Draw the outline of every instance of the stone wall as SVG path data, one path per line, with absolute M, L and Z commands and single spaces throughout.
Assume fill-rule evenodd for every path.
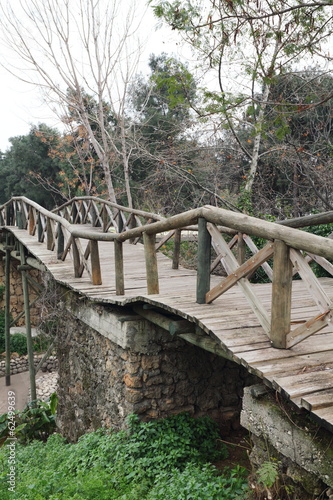
M 135 413 L 145 420 L 163 417 L 185 411 L 194 416 L 209 415 L 217 421 L 224 433 L 239 427 L 239 418 L 244 387 L 255 380 L 243 367 L 187 343 L 181 339 L 172 337 L 165 331 L 123 309 L 82 304 L 78 306 L 72 303 L 71 310 L 76 310 L 76 314 L 87 319 L 98 313 L 105 328 L 106 317 L 110 322 L 109 337 L 119 339 L 116 343 L 78 319 L 64 307 L 61 313 L 61 332 L 58 344 L 59 376 L 59 401 L 58 424 L 63 435 L 71 441 L 76 441 L 81 434 L 103 426 L 121 428 L 125 426 L 126 416 Z
M 251 432 L 253 444 L 250 458 L 255 468 L 266 462 L 272 461 L 279 464 L 279 475 L 281 484 L 290 484 L 295 491 L 300 489 L 301 493 L 296 497 L 305 500 L 316 498 L 328 498 L 322 494 L 324 490 L 328 490 L 328 486 L 333 488 L 333 434 L 328 431 L 309 418 L 305 419 L 298 409 L 286 401 L 281 400 L 273 393 L 266 390 L 261 395 L 260 386 L 245 387 L 241 417 L 241 425 Z
M 10 311 L 13 318 L 14 318 L 24 310 L 24 302 L 22 284 L 21 273 L 17 268 L 20 264 L 19 260 L 11 259 L 10 274 Z M 40 318 L 40 313 L 38 308 L 35 304 L 30 310 L 31 326 L 37 326 Z M 5 285 L 5 265 L 4 256 L 0 255 L 0 286 Z M 36 281 L 40 283 L 41 281 L 41 273 L 37 270 L 31 270 L 27 272 Z M 5 306 L 5 297 L 3 293 L 0 297 L 0 310 L 3 310 Z M 30 302 L 32 302 L 37 296 L 35 292 L 29 287 Z M 16 323 L 16 326 L 21 326 L 25 324 L 24 316 Z
M 10 371 L 11 375 L 23 372 L 28 371 L 28 356 L 26 355 L 20 356 L 14 353 L 11 357 L 10 364 Z M 51 372 L 57 370 L 58 366 L 58 361 L 55 356 L 51 356 L 42 363 L 41 371 L 46 372 Z M 44 354 L 34 354 L 34 361 L 35 369 L 44 355 Z M 5 359 L 0 362 L 0 377 L 5 376 Z

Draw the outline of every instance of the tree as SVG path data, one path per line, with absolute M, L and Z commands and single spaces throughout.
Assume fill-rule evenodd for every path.
M 134 3 L 114 2 L 86 0 L 82 1 L 68 0 L 23 0 L 16 6 L 1 4 L 1 26 L 2 36 L 9 50 L 9 57 L 19 61 L 19 69 L 8 60 L 5 65 L 7 69 L 20 78 L 36 85 L 44 91 L 46 101 L 52 105 L 64 123 L 69 123 L 68 109 L 72 110 L 86 134 L 103 170 L 109 199 L 116 202 L 114 171 L 115 157 L 121 160 L 127 192 L 128 204 L 132 204 L 129 182 L 128 163 L 130 154 L 126 143 L 127 127 L 125 114 L 129 83 L 136 70 L 141 47 L 140 42 L 135 39 L 136 29 L 141 21 Z M 108 116 L 110 111 L 116 121 L 117 128 L 109 127 Z M 87 101 L 87 95 L 91 95 L 91 101 Z M 108 103 L 108 110 L 104 103 Z
M 136 145 L 131 166 L 132 179 L 136 184 L 142 204 L 151 210 L 151 203 L 155 209 L 167 214 L 174 213 L 220 197 L 211 182 L 211 173 L 216 170 L 215 166 L 217 161 L 207 144 L 200 140 L 200 135 L 194 129 L 195 121 L 190 105 L 196 102 L 197 96 L 196 81 L 186 65 L 173 57 L 162 54 L 151 56 L 149 65 L 151 72 L 148 78 L 139 77 L 132 87 L 131 99 L 133 110 Z
M 272 105 L 268 104 L 265 113 L 265 128 L 260 152 L 261 166 L 254 184 L 255 198 L 267 211 L 280 217 L 284 215 L 300 216 L 312 210 L 333 210 L 333 202 L 331 190 L 333 172 L 332 168 L 333 154 L 333 135 L 332 100 L 322 99 L 333 91 L 333 79 L 331 75 L 314 69 L 294 73 L 283 74 L 275 80 L 271 88 Z
M 206 108 L 197 110 L 201 116 L 221 117 L 221 126 L 230 130 L 247 160 L 248 168 L 244 187 L 245 193 L 250 194 L 257 174 L 263 152 L 262 147 L 263 132 L 265 128 L 266 108 L 273 105 L 271 93 L 272 86 L 278 77 L 291 70 L 292 65 L 313 57 L 324 57 L 329 60 L 329 51 L 325 52 L 325 45 L 332 33 L 332 1 L 300 3 L 296 1 L 275 0 L 275 2 L 246 0 L 212 0 L 194 3 L 180 0 L 172 2 L 161 0 L 156 2 L 153 8 L 156 15 L 166 21 L 172 28 L 182 33 L 184 40 L 192 46 L 196 53 L 201 65 L 207 60 L 209 68 L 216 70 L 219 89 L 205 92 Z M 237 133 L 244 128 L 251 128 L 252 134 L 247 143 L 243 143 Z M 329 90 L 319 101 L 328 100 L 333 96 Z M 291 108 L 287 105 L 284 110 L 288 115 Z
M 0 203 L 4 203 L 13 196 L 19 196 L 23 195 L 28 197 L 47 208 L 52 208 L 56 202 L 63 200 L 57 188 L 50 188 L 50 184 L 55 187 L 60 180 L 58 176 L 60 171 L 59 163 L 56 159 L 52 159 L 49 154 L 50 149 L 50 145 L 56 146 L 59 138 L 59 132 L 51 128 L 44 124 L 32 127 L 28 135 L 10 138 L 11 147 L 2 157 L 0 161 L 0 181 L 2 188 L 0 195 Z M 50 183 L 42 185 L 38 179 L 49 179 Z M 46 143 L 42 138 L 46 136 L 49 138 Z

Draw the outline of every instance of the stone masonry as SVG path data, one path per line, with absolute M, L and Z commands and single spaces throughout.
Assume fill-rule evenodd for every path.
M 121 429 L 126 425 L 126 417 L 134 412 L 145 420 L 163 417 L 185 411 L 194 416 L 208 415 L 218 422 L 224 433 L 239 427 L 239 418 L 244 386 L 251 384 L 255 379 L 242 367 L 232 362 L 187 343 L 135 315 L 131 311 L 108 306 L 95 306 L 82 303 L 78 305 L 79 300 L 76 304 L 71 303 L 71 311 L 76 311 L 75 316 L 65 306 L 60 315 L 61 332 L 58 344 L 59 378 L 59 401 L 58 424 L 63 435 L 71 441 L 76 441 L 81 434 L 103 426 Z M 85 323 L 104 325 L 102 329 L 107 330 L 106 317 L 110 321 L 107 336 L 117 339 L 117 343 Z

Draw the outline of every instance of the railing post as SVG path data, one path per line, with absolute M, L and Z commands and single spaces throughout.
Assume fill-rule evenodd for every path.
M 43 232 L 42 219 L 41 215 L 42 214 L 38 213 L 37 223 L 38 237 L 38 242 L 43 242 L 44 238 Z
M 22 281 L 22 285 L 24 300 L 25 321 L 26 331 L 27 346 L 28 356 L 29 369 L 30 383 L 31 401 L 36 400 L 36 388 L 35 371 L 34 362 L 33 343 L 31 331 L 30 311 L 29 296 L 29 290 L 28 285 L 27 274 L 26 270 L 21 270 Z M 25 251 L 24 247 L 22 243 L 20 243 L 20 251 L 21 265 L 23 269 L 26 263 Z
M 30 205 L 29 207 L 29 235 L 33 235 L 35 222 L 34 219 L 34 214 L 33 209 Z
M 289 255 L 289 248 L 282 240 L 274 240 L 274 256 L 273 271 L 272 294 L 271 323 L 270 338 L 272 346 L 276 348 L 286 348 L 286 335 L 290 332 L 291 312 L 292 275 L 292 264 Z
M 143 236 L 145 254 L 146 266 L 147 288 L 148 294 L 159 294 L 158 271 L 156 252 L 155 246 L 156 234 L 148 234 L 144 231 Z
M 74 266 L 74 277 L 77 278 L 81 277 L 80 268 L 80 257 L 77 245 L 75 238 L 73 238 L 72 241 L 73 262 Z
M 59 222 L 57 230 L 57 259 L 62 259 L 63 254 L 64 250 L 64 236 L 61 224 Z
M 6 223 L 9 227 L 10 226 L 13 224 L 13 207 L 12 203 L 11 203 L 6 206 Z
M 198 240 L 197 263 L 197 293 L 196 302 L 200 304 L 206 303 L 206 294 L 210 289 L 210 276 L 211 254 L 211 236 L 207 229 L 207 221 L 203 218 L 198 218 Z
M 114 242 L 115 267 L 115 279 L 116 291 L 116 295 L 125 295 L 124 280 L 124 274 L 123 251 L 123 243 L 115 239 Z
M 10 262 L 11 254 L 10 241 L 10 237 L 8 233 L 6 235 L 5 258 L 5 343 L 6 355 L 5 374 L 6 386 L 9 386 L 11 384 L 10 373 Z
M 51 224 L 51 220 L 47 217 L 46 221 L 46 225 L 47 243 L 47 248 L 48 250 L 52 250 L 53 248 L 53 242 L 54 244 L 52 228 Z
M 91 261 L 92 279 L 93 285 L 100 285 L 102 284 L 102 280 L 99 255 L 98 242 L 97 240 L 90 240 Z
M 245 242 L 243 237 L 243 233 L 239 232 L 238 235 L 237 254 L 237 260 L 239 265 L 241 265 L 245 262 L 246 252 L 246 247 Z
M 108 220 L 108 216 L 107 211 L 105 205 L 103 205 L 102 210 L 102 214 L 101 212 L 103 226 L 102 227 L 102 231 L 105 232 L 107 231 Z
M 180 248 L 181 240 L 181 229 L 177 229 L 175 230 L 174 239 L 174 247 L 173 256 L 172 269 L 178 269 L 179 267 Z

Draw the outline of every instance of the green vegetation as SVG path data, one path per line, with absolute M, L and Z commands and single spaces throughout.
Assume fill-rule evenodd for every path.
M 69 444 L 58 434 L 52 434 L 46 442 L 34 441 L 26 446 L 18 444 L 16 450 L 17 480 L 15 498 L 22 500 L 38 500 L 51 499 L 55 500 L 82 499 L 165 500 L 222 500 L 243 499 L 247 498 L 247 488 L 246 471 L 238 466 L 232 470 L 226 469 L 221 473 L 209 462 L 224 459 L 227 454 L 225 446 L 218 441 L 219 434 L 216 424 L 206 417 L 194 419 L 184 414 L 146 423 L 142 422 L 134 415 L 129 418 L 129 430 L 117 432 L 101 430 L 82 436 L 76 444 Z M 14 498 L 8 490 L 6 475 L 8 471 L 8 450 L 5 444 L 0 451 L 0 496 L 4 500 Z
M 44 441 L 55 431 L 56 427 L 55 417 L 58 403 L 58 397 L 54 392 L 50 397 L 48 402 L 44 402 L 40 400 L 34 401 L 28 404 L 22 412 L 16 411 L 14 416 L 15 420 L 15 438 L 22 444 L 26 444 L 36 439 Z M 13 421 L 13 414 L 11 411 L 0 416 L 0 442 L 5 443 L 7 439 L 10 440 L 12 431 L 10 423 Z
M 10 336 L 10 347 L 11 353 L 17 353 L 20 355 L 27 355 L 27 345 L 26 336 L 20 333 L 16 333 Z M 33 338 L 33 347 L 35 352 L 41 352 L 45 351 L 48 347 L 49 341 L 40 335 Z M 5 352 L 5 313 L 2 309 L 0 312 L 0 353 Z

